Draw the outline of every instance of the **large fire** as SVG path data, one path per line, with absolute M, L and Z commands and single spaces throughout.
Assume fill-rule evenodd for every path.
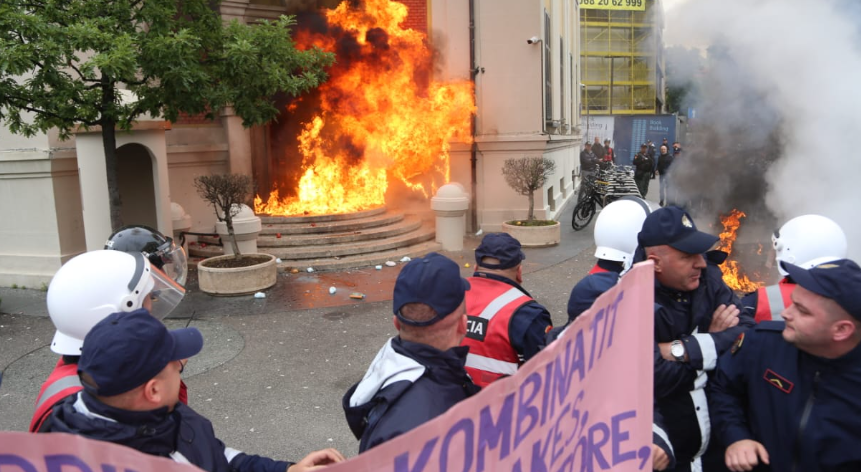
M 726 252 L 729 256 L 725 263 L 720 266 L 723 274 L 723 280 L 730 288 L 737 292 L 751 292 L 765 285 L 760 281 L 753 281 L 744 272 L 741 268 L 738 261 L 733 259 L 733 247 L 738 235 L 737 234 L 741 224 L 740 220 L 747 215 L 742 211 L 734 209 L 728 214 L 720 217 L 723 230 L 720 234 L 720 240 L 716 249 Z M 761 244 L 758 251 L 761 252 Z
M 364 0 L 360 2 L 342 2 L 336 9 L 326 11 L 327 30 L 323 32 L 299 31 L 296 36 L 296 44 L 314 45 L 336 53 L 337 64 L 330 70 L 330 79 L 319 88 L 319 108 L 303 126 L 296 151 L 303 157 L 297 188 L 275 188 L 265 200 L 258 195 L 255 199 L 255 212 L 277 215 L 345 213 L 384 205 L 390 177 L 427 196 L 439 185 L 449 180 L 449 141 L 471 142 L 469 119 L 475 109 L 472 84 L 468 81 L 443 83 L 432 80 L 433 56 L 424 33 L 403 27 L 408 11 L 402 3 L 388 0 Z

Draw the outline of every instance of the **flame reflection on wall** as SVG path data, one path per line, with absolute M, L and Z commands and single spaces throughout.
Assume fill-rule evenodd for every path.
M 255 212 L 277 215 L 318 214 L 351 212 L 383 205 L 390 179 L 395 179 L 426 197 L 449 178 L 449 141 L 471 142 L 469 119 L 475 108 L 472 84 L 468 81 L 443 83 L 432 80 L 433 56 L 424 33 L 400 26 L 407 16 L 407 9 L 402 3 L 386 0 L 365 0 L 361 2 L 343 2 L 335 9 L 324 12 L 326 25 L 318 31 L 298 31 L 295 37 L 298 45 L 314 45 L 336 53 L 337 64 L 330 70 L 330 79 L 319 88 L 317 101 L 303 100 L 289 104 L 288 113 L 299 107 L 315 107 L 310 119 L 304 122 L 298 140 L 298 149 L 287 149 L 287 153 L 301 153 L 301 165 L 297 175 L 274 177 L 273 189 L 267 197 L 255 197 Z

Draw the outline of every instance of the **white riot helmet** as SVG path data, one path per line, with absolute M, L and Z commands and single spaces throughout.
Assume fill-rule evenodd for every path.
M 842 229 L 832 220 L 823 216 L 811 214 L 797 217 L 790 220 L 772 235 L 772 240 L 779 272 L 783 276 L 789 275 L 780 265 L 782 261 L 805 268 L 812 268 L 811 261 L 825 259 L 834 260 L 846 258 L 847 250 L 847 239 Z
M 139 252 L 131 253 L 109 250 L 98 250 L 79 255 L 63 265 L 53 278 L 48 289 L 47 304 L 50 317 L 57 330 L 50 346 L 53 352 L 63 355 L 80 355 L 84 337 L 94 325 L 112 313 L 133 311 L 142 307 L 147 308 L 154 317 L 162 319 L 170 313 L 184 296 L 185 290 L 171 278 L 155 267 Z
M 651 208 L 645 200 L 637 197 L 624 197 L 621 199 L 613 202 L 606 206 L 599 214 L 595 224 L 594 235 L 594 240 L 597 247 L 595 256 L 600 259 L 623 262 L 630 260 L 638 244 L 637 237 L 647 216 L 652 212 Z

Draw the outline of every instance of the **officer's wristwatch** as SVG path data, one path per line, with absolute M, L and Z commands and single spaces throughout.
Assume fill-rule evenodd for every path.
M 676 361 L 681 362 L 685 362 L 686 349 L 683 342 L 679 340 L 675 340 L 671 342 L 670 353 Z

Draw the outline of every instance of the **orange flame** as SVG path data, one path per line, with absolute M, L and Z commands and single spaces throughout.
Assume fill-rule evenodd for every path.
M 724 282 L 733 290 L 739 292 L 751 292 L 765 285 L 763 282 L 753 281 L 746 275 L 739 265 L 738 261 L 731 259 L 734 244 L 741 224 L 739 220 L 747 215 L 743 212 L 734 208 L 728 215 L 724 215 L 720 217 L 723 230 L 720 234 L 720 240 L 716 249 L 726 252 L 729 256 L 725 262 L 720 267 L 722 271 Z M 759 250 L 761 253 L 761 245 Z M 759 274 L 754 274 L 755 277 Z
M 390 178 L 395 178 L 427 197 L 440 184 L 449 181 L 449 142 L 455 140 L 470 143 L 469 118 L 475 110 L 472 83 L 468 81 L 444 83 L 431 80 L 433 54 L 428 48 L 425 34 L 402 26 L 408 12 L 403 3 L 387 0 L 363 0 L 358 10 L 351 9 L 346 1 L 325 13 L 329 29 L 324 33 L 299 32 L 296 43 L 314 44 L 328 51 L 337 51 L 337 63 L 330 72 L 330 79 L 319 88 L 319 109 L 310 121 L 305 123 L 298 140 L 302 163 L 297 187 L 282 195 L 276 186 L 265 201 L 259 195 L 255 199 L 255 212 L 277 215 L 316 214 L 351 212 L 383 205 Z

